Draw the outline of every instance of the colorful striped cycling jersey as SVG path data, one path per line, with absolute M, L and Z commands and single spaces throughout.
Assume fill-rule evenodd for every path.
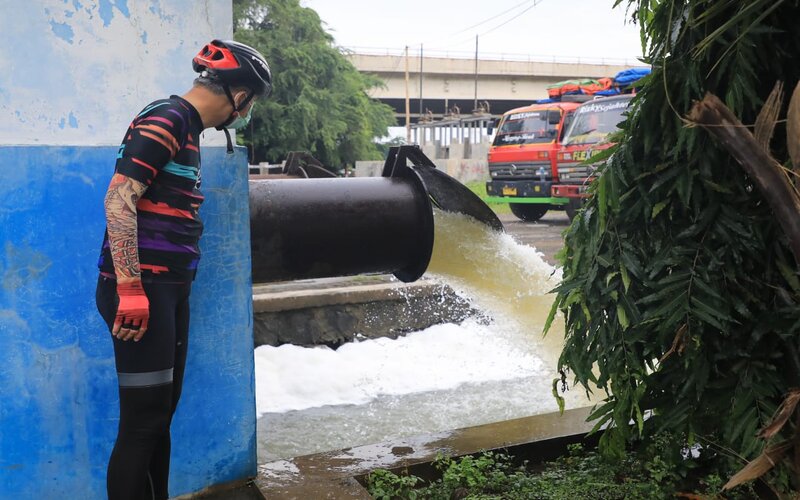
M 117 156 L 115 172 L 144 183 L 147 189 L 137 204 L 138 242 L 139 259 L 143 281 L 180 283 L 193 281 L 200 256 L 198 243 L 204 227 L 197 211 L 204 198 L 199 189 L 201 184 L 200 167 L 199 136 L 203 129 L 203 124 L 197 111 L 189 102 L 176 95 L 166 99 L 155 101 L 142 110 L 129 126 Z M 106 231 L 98 265 L 101 273 L 114 275 L 114 268 Z

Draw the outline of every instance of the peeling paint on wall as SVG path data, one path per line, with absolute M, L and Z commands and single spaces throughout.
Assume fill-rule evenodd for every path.
M 73 39 L 74 34 L 71 26 L 66 23 L 59 23 L 52 20 L 50 22 L 51 28 L 54 34 L 59 38 L 71 44 Z
M 99 0 L 99 15 L 103 21 L 104 27 L 108 27 L 113 19 L 114 15 L 113 8 L 117 8 L 124 17 L 129 18 L 130 16 L 128 9 L 126 0 L 119 0 L 115 1 L 109 0 Z
M 232 7 L 230 1 L 197 2 L 193 0 L 159 0 L 144 2 L 132 2 L 128 0 L 40 0 L 14 3 L 15 16 L 0 16 L 0 41 L 5 46 L 13 46 L 26 39 L 26 51 L 4 51 L 0 56 L 0 66 L 14 67 L 14 71 L 0 73 L 0 115 L 13 118 L 0 121 L 0 144 L 97 145 L 117 145 L 131 119 L 149 102 L 173 94 L 181 94 L 190 88 L 195 75 L 191 67 L 191 59 L 203 44 L 214 38 L 226 38 L 232 35 Z M 225 145 L 222 134 L 211 134 L 205 145 Z

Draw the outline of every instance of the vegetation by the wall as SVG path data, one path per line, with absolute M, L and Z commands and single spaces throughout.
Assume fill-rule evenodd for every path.
M 586 389 L 608 395 L 593 415 L 599 425 L 610 424 L 600 443 L 606 452 L 621 454 L 628 440 L 665 429 L 686 437 L 690 444 L 701 438 L 732 450 L 742 457 L 753 458 L 765 445 L 755 434 L 773 415 L 786 392 L 800 383 L 800 280 L 787 241 L 765 199 L 734 159 L 704 131 L 684 121 L 693 103 L 708 92 L 718 95 L 744 124 L 752 124 L 777 80 L 792 90 L 800 77 L 800 37 L 795 36 L 800 4 L 797 0 L 630 0 L 628 7 L 641 26 L 647 59 L 654 69 L 635 98 L 610 157 L 593 187 L 586 208 L 568 229 L 563 257 L 564 275 L 554 308 L 565 314 L 567 336 L 558 367 Z M 779 123 L 771 144 L 772 154 L 782 162 L 787 160 L 786 129 Z
M 676 493 L 688 498 L 714 498 L 720 491 L 729 471 L 722 468 L 710 449 L 695 458 L 690 450 L 676 450 L 671 446 L 672 438 L 667 435 L 658 435 L 649 446 L 638 452 L 625 453 L 621 459 L 611 460 L 594 451 L 583 449 L 581 445 L 572 445 L 564 456 L 554 461 L 535 467 L 526 464 L 514 465 L 511 457 L 503 453 L 491 452 L 456 459 L 441 457 L 434 464 L 441 476 L 433 482 L 427 482 L 413 475 L 396 474 L 385 470 L 374 470 L 368 477 L 368 490 L 376 500 L 408 499 L 445 500 L 465 498 L 487 500 L 504 499 L 571 500 L 652 500 L 676 498 Z M 755 490 L 745 485 L 725 495 L 730 500 L 755 498 Z

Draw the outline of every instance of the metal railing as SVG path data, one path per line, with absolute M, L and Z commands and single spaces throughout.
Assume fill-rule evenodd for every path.
M 589 64 L 640 67 L 648 66 L 635 58 L 617 58 L 574 56 L 560 56 L 536 54 L 480 52 L 478 60 L 487 61 L 533 62 L 546 63 L 571 64 Z M 401 57 L 405 55 L 405 48 L 387 47 L 342 46 L 338 48 L 344 52 L 359 55 L 369 55 Z M 424 58 L 474 59 L 476 53 L 468 51 L 442 50 L 424 48 Z M 409 46 L 409 57 L 418 57 L 419 51 Z

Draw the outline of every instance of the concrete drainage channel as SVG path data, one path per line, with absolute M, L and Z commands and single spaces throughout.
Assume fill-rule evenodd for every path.
M 303 456 L 261 464 L 255 481 L 202 498 L 267 499 L 370 499 L 365 487 L 367 473 L 378 468 L 407 472 L 433 480 L 437 473 L 431 464 L 439 453 L 457 457 L 489 450 L 504 450 L 519 460 L 537 464 L 564 454 L 568 444 L 580 442 L 593 445 L 595 438 L 585 437 L 592 425 L 586 422 L 590 408 L 577 408 L 561 414 L 551 413 L 449 431 Z M 357 338 L 395 337 L 403 333 L 445 322 L 460 321 L 476 312 L 450 288 L 429 280 L 406 284 L 386 275 L 308 280 L 254 286 L 254 328 L 257 345 L 277 345 L 288 343 L 310 346 L 323 344 L 334 347 L 356 339 L 354 332 L 362 333 Z
M 430 280 L 421 280 L 414 283 L 402 283 L 387 274 L 344 278 L 330 278 L 270 284 L 255 285 L 253 291 L 254 329 L 255 346 L 291 344 L 302 346 L 325 345 L 334 348 L 351 341 L 382 337 L 394 338 L 407 332 L 423 330 L 433 325 L 444 323 L 457 323 L 480 314 L 449 287 Z

